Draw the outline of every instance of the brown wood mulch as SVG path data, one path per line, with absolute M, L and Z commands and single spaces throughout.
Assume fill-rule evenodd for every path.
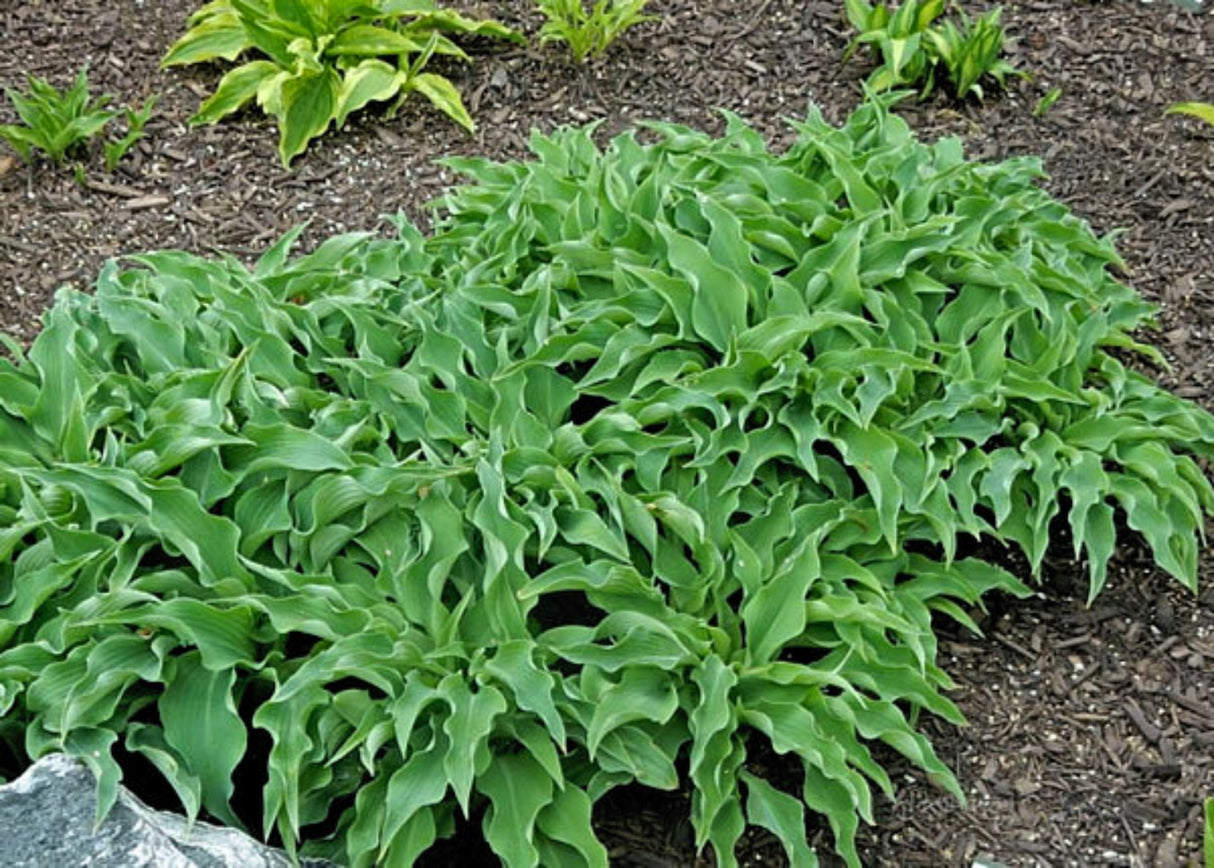
M 418 101 L 390 121 L 366 114 L 340 135 L 328 134 L 287 173 L 277 162 L 273 126 L 251 113 L 213 128 L 191 129 L 186 120 L 222 74 L 219 66 L 160 71 L 156 64 L 197 4 L 186 0 L 3 0 L 0 4 L 0 86 L 21 86 L 28 71 L 64 85 L 87 60 L 96 92 L 113 92 L 123 104 L 162 95 L 147 138 L 112 176 L 94 154 L 85 187 L 46 163 L 25 167 L 0 145 L 0 330 L 27 341 L 59 285 L 87 286 L 107 257 L 168 246 L 251 258 L 288 226 L 310 219 L 306 244 L 345 230 L 375 228 L 380 215 L 403 209 L 417 220 L 452 176 L 433 161 L 452 153 L 522 158 L 529 128 L 602 119 L 607 135 L 642 117 L 721 129 L 717 106 L 735 110 L 779 144 L 789 137 L 779 118 L 801 116 L 812 99 L 837 123 L 856 103 L 865 63 L 838 64 L 847 36 L 838 3 L 824 0 L 654 0 L 661 21 L 637 28 L 602 60 L 577 67 L 556 47 L 484 47 L 471 67 L 451 69 L 480 127 L 469 137 Z M 978 859 L 1010 866 L 1116 865 L 1171 867 L 1198 863 L 1202 831 L 1201 800 L 1214 795 L 1214 561 L 1203 561 L 1203 594 L 1194 597 L 1160 574 L 1132 542 L 1120 555 L 1106 593 L 1088 609 L 1080 566 L 1062 559 L 1052 564 L 1040 597 L 1007 607 L 989 620 L 985 638 L 945 633 L 941 663 L 959 684 L 953 696 L 972 723 L 963 730 L 926 720 L 925 725 L 969 796 L 964 808 L 897 763 L 898 802 L 881 801 L 878 827 L 861 831 L 866 865 L 974 865 Z M 1004 7 L 1012 61 L 1034 75 L 1005 96 L 958 106 L 940 97 L 901 110 L 922 136 L 961 135 L 974 159 L 1040 154 L 1051 177 L 1046 186 L 1102 232 L 1120 228 L 1129 281 L 1162 307 L 1159 328 L 1150 335 L 1174 365 L 1161 379 L 1185 395 L 1214 407 L 1214 128 L 1162 114 L 1173 101 L 1214 100 L 1214 13 L 1159 4 L 1025 0 Z M 629 791 L 603 801 L 597 813 L 602 837 L 620 866 L 710 865 L 695 853 L 686 795 Z M 535 32 L 540 21 L 527 0 L 451 4 Z M 785 865 L 775 841 L 760 833 L 746 839 L 743 864 Z M 457 845 L 435 851 L 433 864 L 484 864 L 487 854 Z M 1054 86 L 1063 90 L 1054 109 L 1037 118 L 1032 108 Z M 8 103 L 0 103 L 0 122 L 16 121 Z M 817 831 L 821 853 L 830 852 L 828 831 Z

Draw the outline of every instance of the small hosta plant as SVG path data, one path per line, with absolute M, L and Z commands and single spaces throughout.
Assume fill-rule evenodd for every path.
M 1049 90 L 1037 101 L 1032 112 L 1035 117 L 1043 117 L 1049 112 L 1056 103 L 1062 94 L 1062 88 L 1058 87 L 1054 87 Z
M 6 90 L 6 96 L 24 124 L 20 125 L 0 125 L 0 135 L 25 162 L 32 162 L 36 150 L 41 152 L 60 165 L 73 153 L 79 153 L 117 114 L 106 106 L 114 99 L 110 94 L 93 97 L 90 93 L 86 66 L 81 68 L 71 86 L 62 92 L 45 80 L 33 75 L 27 76 L 27 90 L 23 93 L 10 89 Z
M 997 6 L 973 21 L 958 9 L 959 22 L 941 17 L 945 11 L 945 0 L 906 0 L 892 10 L 883 3 L 872 4 L 865 0 L 845 0 L 845 11 L 849 22 L 858 32 L 844 54 L 844 62 L 862 45 L 870 45 L 881 61 L 865 83 L 875 93 L 905 86 L 918 87 L 922 99 L 945 81 L 956 98 L 963 99 L 972 94 L 980 99 L 985 95 L 981 81 L 988 78 L 1003 88 L 1009 75 L 1025 76 L 1003 58 L 1004 31 L 1001 22 L 1001 9 Z
M 844 8 L 847 19 L 857 33 L 845 51 L 843 58 L 844 63 L 863 45 L 871 46 L 883 62 L 868 76 L 867 85 L 872 91 L 879 92 L 908 84 L 924 83 L 925 93 L 931 89 L 935 71 L 932 61 L 930 41 L 926 35 L 934 21 L 944 12 L 945 0 L 906 0 L 893 9 L 881 2 L 874 4 L 864 0 L 845 0 Z
M 139 109 L 127 108 L 123 110 L 126 131 L 120 138 L 104 143 L 105 164 L 107 171 L 114 171 L 121 160 L 136 143 L 143 138 L 145 127 L 151 116 L 158 99 L 156 94 L 147 99 Z
M 164 67 L 221 59 L 234 61 L 249 53 L 253 55 L 223 77 L 214 94 L 204 101 L 191 123 L 212 124 L 253 101 L 276 119 L 280 133 L 279 155 L 285 166 L 333 124 L 341 128 L 349 115 L 373 102 L 391 101 L 394 113 L 411 93 L 419 93 L 450 118 L 471 132 L 474 126 L 457 89 L 447 77 L 425 69 L 435 54 L 466 60 L 470 58 L 450 37 L 473 35 L 520 41 L 523 37 L 498 22 L 473 20 L 453 11 L 438 8 L 431 0 L 213 0 L 191 16 L 189 29 L 161 60 Z
M 87 65 L 80 69 L 72 85 L 61 91 L 45 80 L 32 75 L 27 77 L 27 90 L 23 93 L 8 88 L 6 95 L 23 123 L 19 125 L 0 125 L 0 138 L 7 142 L 26 163 L 32 162 L 39 151 L 59 165 L 72 157 L 83 157 L 90 143 L 121 114 L 125 117 L 127 131 L 121 138 L 104 143 L 106 170 L 112 172 L 129 149 L 141 138 L 157 99 L 154 95 L 139 109 L 116 109 L 110 107 L 114 97 L 108 93 L 95 97 L 90 93 Z M 77 180 L 84 178 L 84 164 L 77 162 L 75 168 Z
M 1040 188 L 1036 160 L 972 165 L 955 139 L 924 146 L 882 101 L 863 106 L 839 129 L 812 113 L 783 154 L 734 116 L 720 139 L 667 123 L 598 148 L 589 129 L 534 136 L 531 162 L 450 161 L 473 181 L 447 195 L 431 237 L 398 218 L 398 236 L 342 235 L 293 260 L 288 235 L 251 267 L 168 251 L 105 268 L 93 293 L 62 292 L 29 352 L 0 362 L 0 743 L 9 758 L 67 751 L 93 766 L 104 813 L 131 754 L 156 767 L 188 812 L 241 823 L 303 855 L 329 856 L 351 866 L 405 865 L 471 817 L 505 866 L 607 866 L 591 822 L 596 801 L 618 785 L 690 789 L 695 842 L 728 867 L 747 825 L 770 829 L 795 865 L 814 865 L 806 814 L 824 817 L 845 864 L 858 867 L 857 825 L 873 821 L 873 791 L 895 787 L 874 746 L 893 748 L 949 793 L 962 790 L 916 724 L 925 712 L 959 724 L 932 625 L 946 617 L 968 626 L 985 593 L 1029 594 L 1026 584 L 983 557 L 980 540 L 1020 548 L 1035 575 L 1063 523 L 1099 594 L 1120 526 L 1142 534 L 1161 567 L 1194 587 L 1199 533 L 1214 496 L 1197 460 L 1214 458 L 1214 417 L 1156 386 L 1127 363 L 1152 308 L 1110 274 L 1116 252 Z M 237 782 L 265 782 L 255 816 L 232 802 Z
M 939 27 L 929 29 L 926 34 L 932 45 L 931 53 L 946 73 L 952 93 L 960 99 L 972 94 L 982 100 L 984 92 L 980 82 L 985 78 L 991 78 L 1002 90 L 1009 75 L 1024 75 L 1003 58 L 1004 44 L 1004 32 L 1001 22 L 1002 8 L 996 7 L 973 20 L 960 11 L 960 24 L 950 20 L 943 21 Z
M 106 94 L 95 97 L 91 95 L 86 66 L 81 68 L 71 86 L 61 91 L 45 80 L 32 75 L 27 77 L 27 90 L 23 93 L 8 88 L 6 95 L 23 123 L 19 125 L 0 125 L 0 138 L 7 142 L 26 163 L 32 162 L 37 152 L 41 152 L 57 164 L 62 164 L 70 157 L 83 155 L 89 143 L 97 136 L 120 114 L 119 110 L 109 108 L 114 96 Z M 119 140 L 105 143 L 106 169 L 113 171 L 124 154 L 143 135 L 143 130 L 157 98 L 151 97 L 140 110 L 126 109 L 127 133 Z M 78 176 L 84 171 L 78 167 Z
M 566 43 L 577 62 L 602 55 L 625 31 L 638 24 L 648 21 L 657 20 L 656 16 L 644 15 L 644 9 L 650 0 L 595 0 L 589 9 L 585 0 L 535 0 L 546 20 L 540 31 L 541 42 L 556 41 Z

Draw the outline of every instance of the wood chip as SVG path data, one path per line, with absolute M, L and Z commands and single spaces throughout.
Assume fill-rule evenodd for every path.
M 124 185 L 91 179 L 87 179 L 86 186 L 91 190 L 134 200 L 148 197 L 150 195 L 147 191 Z
M 404 139 L 393 131 L 383 126 L 375 126 L 374 130 L 376 137 L 384 144 L 390 147 L 396 148 L 403 147 L 405 143 Z
M 1160 218 L 1165 218 L 1174 214 L 1183 212 L 1193 207 L 1195 203 L 1192 199 L 1181 198 L 1171 202 L 1160 210 L 1159 214 Z
M 170 197 L 162 195 L 149 195 L 138 198 L 134 198 L 127 201 L 124 207 L 129 210 L 140 210 L 167 206 L 173 201 Z
M 996 641 L 1028 660 L 1037 660 L 1037 656 L 1023 646 L 1013 640 L 997 634 L 993 634 L 992 638 Z
M 1160 728 L 1149 722 L 1142 710 L 1133 699 L 1127 699 L 1124 704 L 1124 708 L 1130 719 L 1148 742 L 1154 743 L 1158 741 L 1162 733 Z

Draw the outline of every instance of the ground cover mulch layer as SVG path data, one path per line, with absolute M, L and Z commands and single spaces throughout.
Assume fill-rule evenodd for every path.
M 866 62 L 838 63 L 848 38 L 838 2 L 794 0 L 654 0 L 658 21 L 634 30 L 602 60 L 575 66 L 558 47 L 478 46 L 473 66 L 445 68 L 461 89 L 480 129 L 470 137 L 417 100 L 391 120 L 367 113 L 339 135 L 329 134 L 285 172 L 276 159 L 274 126 L 254 112 L 212 128 L 191 129 L 186 121 L 223 72 L 219 65 L 161 72 L 156 63 L 183 28 L 192 0 L 0 0 L 0 87 L 21 86 L 28 71 L 65 85 L 87 60 L 95 86 L 126 104 L 162 95 L 147 137 L 112 176 L 93 155 L 84 186 L 48 164 L 25 166 L 0 145 L 0 330 L 23 341 L 32 338 L 57 286 L 88 286 L 106 258 L 166 246 L 252 258 L 287 227 L 310 219 L 305 246 L 338 232 L 379 227 L 379 216 L 401 210 L 424 222 L 427 202 L 454 178 L 433 161 L 447 154 L 523 158 L 529 129 L 599 120 L 605 137 L 638 119 L 655 118 L 720 131 L 719 107 L 737 112 L 779 145 L 791 138 L 780 118 L 802 116 L 810 99 L 837 123 L 855 106 Z M 1203 560 L 1201 595 L 1191 595 L 1155 570 L 1148 555 L 1129 542 L 1112 568 L 1108 591 L 1087 608 L 1085 575 L 1060 545 L 1036 599 L 992 609 L 984 638 L 945 632 L 940 663 L 959 684 L 952 696 L 972 723 L 965 730 L 925 720 L 930 737 L 970 797 L 964 808 L 894 760 L 899 800 L 880 802 L 878 827 L 861 832 L 864 862 L 876 865 L 971 865 L 982 859 L 1009 865 L 1197 865 L 1202 831 L 1199 803 L 1214 793 L 1214 559 Z M 1127 280 L 1162 307 L 1158 329 L 1149 334 L 1174 366 L 1155 375 L 1182 394 L 1214 408 L 1214 129 L 1162 114 L 1176 100 L 1214 100 L 1214 13 L 1164 5 L 1033 0 L 1005 6 L 1011 60 L 1034 76 L 984 105 L 935 98 L 899 109 L 923 138 L 961 135 L 972 159 L 1039 154 L 1052 178 L 1045 185 L 1102 233 L 1121 228 Z M 595 816 L 614 863 L 622 866 L 711 865 L 695 853 L 687 795 L 625 791 L 603 801 Z M 451 4 L 534 33 L 541 22 L 527 0 Z M 472 833 L 434 851 L 430 865 L 493 864 Z M 785 865 L 776 841 L 756 833 L 741 848 L 744 865 Z M 1039 98 L 1056 86 L 1063 91 L 1054 108 L 1038 118 L 1032 111 Z M 830 852 L 828 830 L 816 831 L 820 852 Z M 0 123 L 17 120 L 4 102 Z

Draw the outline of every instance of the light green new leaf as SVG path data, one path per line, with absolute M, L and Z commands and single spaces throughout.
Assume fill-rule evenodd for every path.
M 1171 105 L 1164 114 L 1184 114 L 1197 118 L 1214 127 L 1214 104 L 1198 102 L 1185 102 Z

